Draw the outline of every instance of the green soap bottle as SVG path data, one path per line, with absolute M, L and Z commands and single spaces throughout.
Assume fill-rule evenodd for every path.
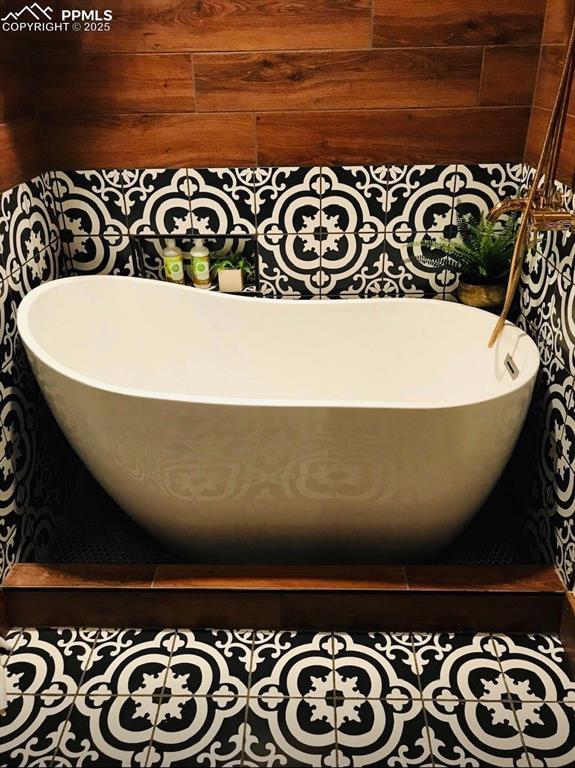
M 211 285 L 209 251 L 204 245 L 204 239 L 195 239 L 193 247 L 190 252 L 190 273 L 188 273 L 195 287 L 203 289 L 209 289 Z
M 163 252 L 163 257 L 165 277 L 166 281 L 177 284 L 185 284 L 185 278 L 183 264 L 183 257 L 181 249 L 177 246 L 174 239 L 168 239 L 166 247 Z

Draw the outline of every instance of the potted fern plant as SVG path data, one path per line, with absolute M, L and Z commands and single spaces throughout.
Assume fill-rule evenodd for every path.
M 457 295 L 461 302 L 468 305 L 486 309 L 498 309 L 503 305 L 516 234 L 517 226 L 517 216 L 509 215 L 506 220 L 493 223 L 484 216 L 477 217 L 457 211 L 457 222 L 458 237 L 453 240 L 425 240 L 416 244 L 431 248 L 431 253 L 424 255 L 420 260 L 438 271 L 447 269 L 460 275 L 457 291 Z
M 231 253 L 226 256 L 218 259 L 213 263 L 212 270 L 218 277 L 219 292 L 237 293 L 242 292 L 244 287 L 244 276 L 250 278 L 254 273 L 254 265 L 244 256 L 239 253 Z

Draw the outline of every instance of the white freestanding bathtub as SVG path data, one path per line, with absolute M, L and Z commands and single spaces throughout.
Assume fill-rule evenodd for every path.
M 326 560 L 383 562 L 432 552 L 456 535 L 486 499 L 514 447 L 530 401 L 539 359 L 536 346 L 518 327 L 508 324 L 494 349 L 486 348 L 495 318 L 490 314 L 449 302 L 415 299 L 315 301 L 276 301 L 223 295 L 137 278 L 95 276 L 62 279 L 33 289 L 18 309 L 18 327 L 34 371 L 50 407 L 76 451 L 104 488 L 133 518 L 164 543 L 199 562 L 314 561 Z

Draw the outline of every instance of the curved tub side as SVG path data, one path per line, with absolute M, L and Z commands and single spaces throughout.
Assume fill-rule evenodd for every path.
M 77 452 L 100 483 L 132 517 L 162 541 L 199 561 L 316 560 L 347 555 L 347 560 L 398 559 L 437 548 L 460 530 L 486 498 L 512 451 L 528 407 L 532 384 L 508 395 L 471 406 L 432 410 L 258 407 L 198 404 L 127 396 L 88 386 L 60 374 L 31 355 L 33 368 L 53 412 Z

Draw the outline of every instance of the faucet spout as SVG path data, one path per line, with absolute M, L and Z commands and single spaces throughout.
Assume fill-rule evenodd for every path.
M 520 211 L 524 212 L 527 208 L 527 198 L 509 198 L 501 201 L 494 206 L 487 215 L 487 219 L 491 222 L 497 221 L 501 216 L 511 212 Z

